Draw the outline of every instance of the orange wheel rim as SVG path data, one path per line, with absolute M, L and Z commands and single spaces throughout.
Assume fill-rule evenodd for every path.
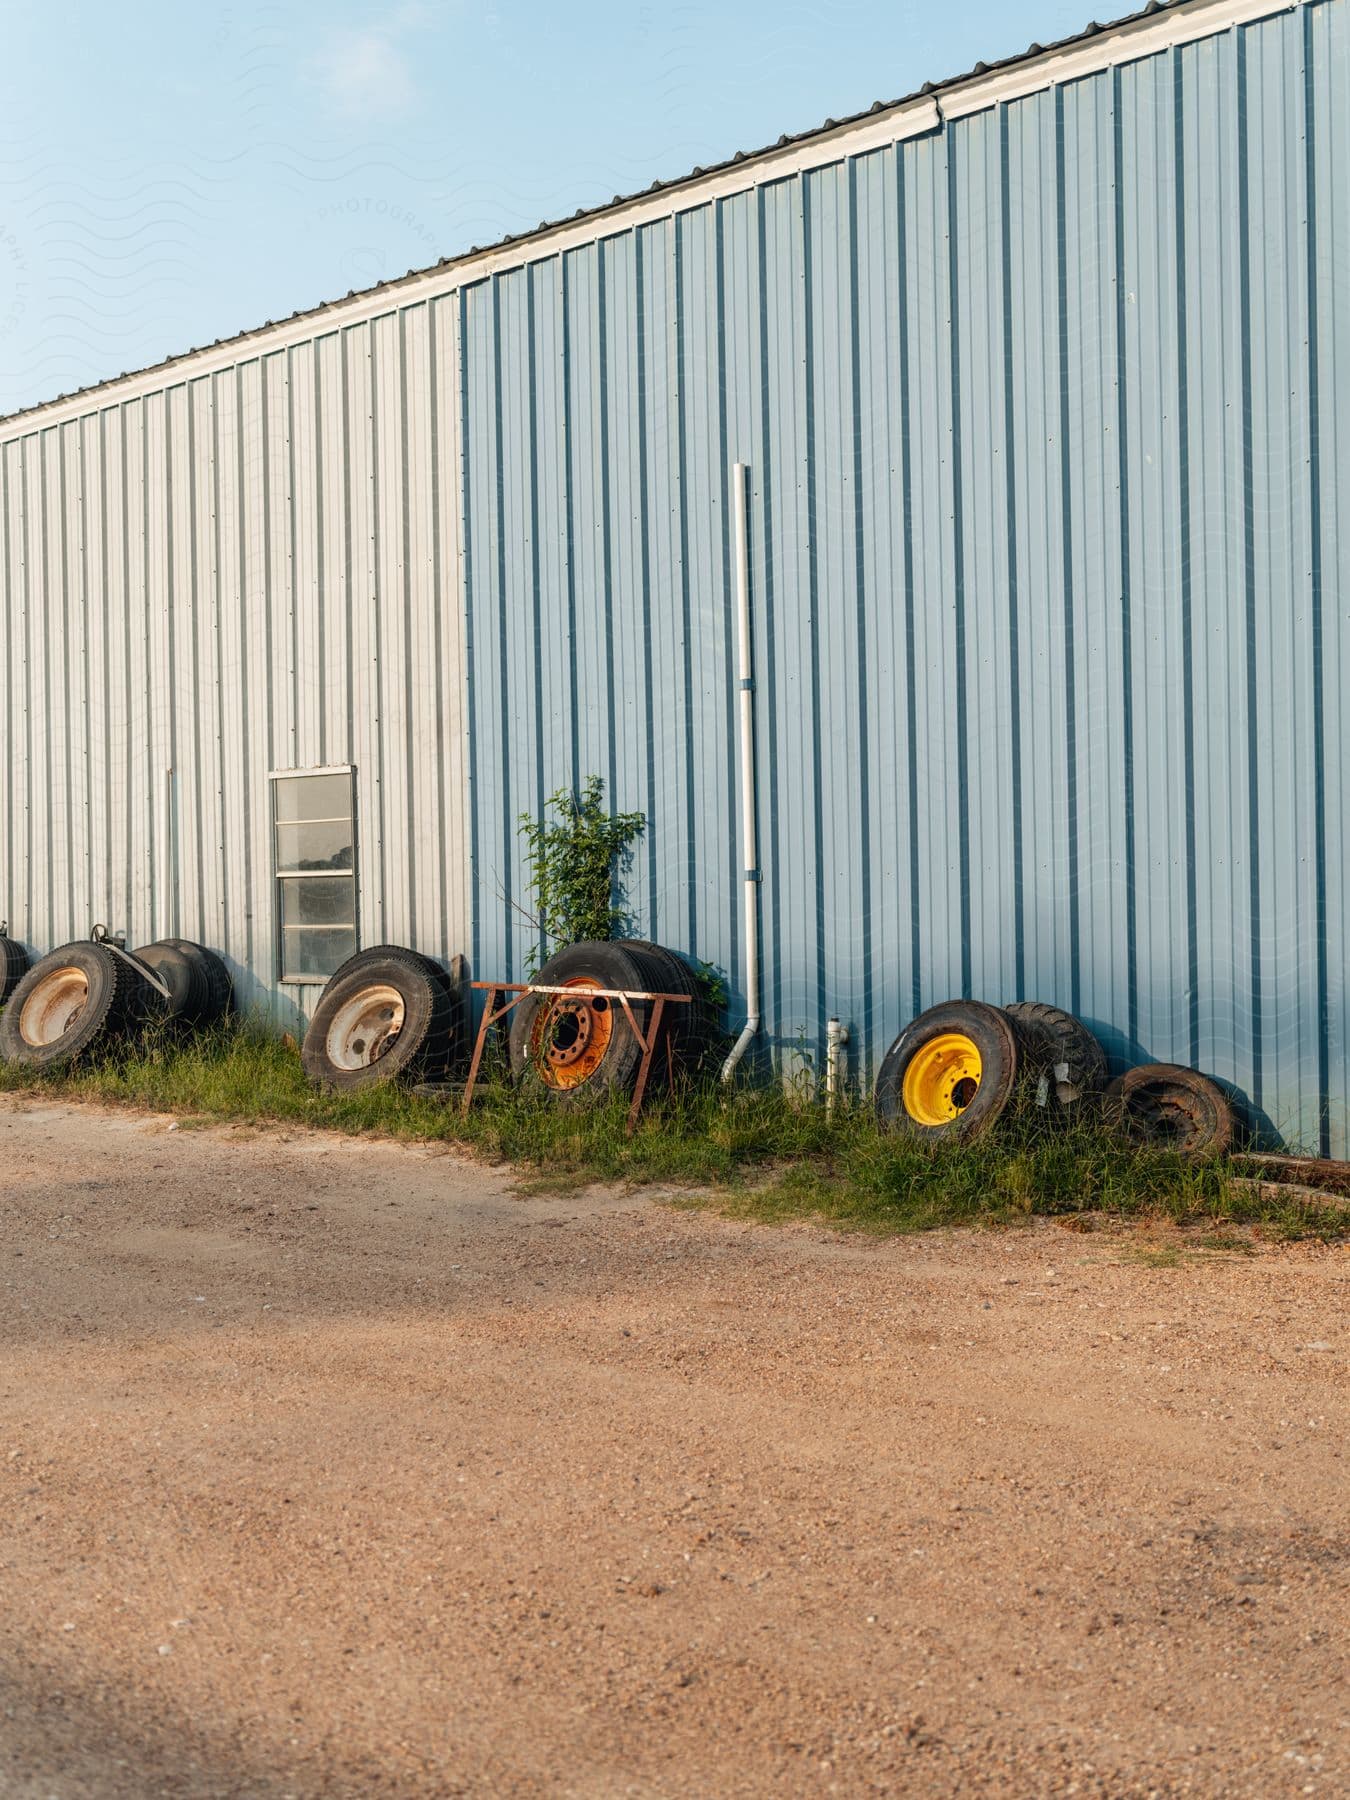
M 571 998 L 557 994 L 537 1017 L 531 1034 L 530 1059 L 547 1085 L 562 1090 L 580 1087 L 597 1072 L 609 1047 L 614 1029 L 612 1003 L 603 996 Z M 563 984 L 570 988 L 594 989 L 593 979 L 580 977 Z

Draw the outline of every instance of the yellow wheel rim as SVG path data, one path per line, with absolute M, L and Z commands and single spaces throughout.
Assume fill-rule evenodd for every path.
M 931 1127 L 945 1125 L 960 1117 L 977 1094 L 982 1074 L 982 1060 L 977 1046 L 971 1038 L 961 1033 L 943 1033 L 914 1052 L 905 1069 L 902 1087 L 902 1099 L 906 1114 L 918 1124 Z

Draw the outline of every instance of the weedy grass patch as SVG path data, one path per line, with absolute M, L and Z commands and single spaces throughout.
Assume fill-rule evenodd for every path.
M 512 1163 L 528 1191 L 574 1191 L 590 1183 L 624 1182 L 674 1188 L 676 1202 L 765 1222 L 807 1219 L 871 1233 L 892 1234 L 949 1226 L 1006 1226 L 1033 1217 L 1054 1217 L 1085 1230 L 1101 1220 L 1163 1221 L 1207 1229 L 1213 1248 L 1238 1248 L 1234 1228 L 1256 1225 L 1270 1238 L 1338 1237 L 1350 1229 L 1350 1208 L 1255 1184 L 1228 1160 L 1197 1162 L 1168 1151 L 1132 1149 L 1090 1119 L 1059 1128 L 1031 1106 L 1009 1117 L 999 1130 L 969 1144 L 924 1145 L 880 1130 L 866 1105 L 841 1106 L 834 1116 L 779 1088 L 741 1088 L 730 1096 L 712 1083 L 653 1098 L 630 1137 L 625 1101 L 574 1111 L 516 1092 L 489 1076 L 470 1111 L 390 1085 L 340 1095 L 310 1086 L 294 1048 L 254 1022 L 234 1020 L 190 1037 L 156 1032 L 61 1073 L 0 1065 L 0 1092 L 80 1099 L 175 1114 L 186 1128 L 217 1122 L 281 1123 L 412 1141 L 456 1143 L 490 1161 Z

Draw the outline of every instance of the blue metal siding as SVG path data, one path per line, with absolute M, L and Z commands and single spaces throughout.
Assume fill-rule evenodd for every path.
M 750 463 L 768 1045 L 782 1061 L 819 1052 L 828 1013 L 849 1022 L 863 1075 L 914 1009 L 955 993 L 1054 1000 L 1086 1015 L 1118 1059 L 1181 1059 L 1231 1081 L 1294 1140 L 1346 1150 L 1349 1013 L 1344 979 L 1350 850 L 1345 824 L 1350 454 L 1350 36 L 1344 0 L 1326 0 L 975 114 L 931 134 L 702 205 L 471 287 L 464 293 L 464 501 L 473 724 L 475 961 L 482 972 L 519 972 L 536 936 L 512 907 L 529 899 L 515 820 L 559 785 L 600 772 L 615 806 L 649 815 L 628 887 L 642 928 L 743 978 L 735 772 L 729 466 Z
M 1345 1156 L 1350 1136 L 1345 1113 L 1350 1079 L 1350 991 L 1347 944 L 1350 927 L 1350 713 L 1345 700 L 1350 659 L 1350 349 L 1350 299 L 1347 295 L 1350 245 L 1350 41 L 1343 4 L 1321 6 L 1303 18 L 1305 91 L 1308 125 L 1304 139 L 1311 225 L 1306 244 L 1311 298 L 1309 352 L 1314 427 L 1309 447 L 1309 479 L 1315 507 L 1314 558 L 1309 586 L 1310 634 L 1314 673 L 1312 733 L 1320 754 L 1315 787 L 1306 800 L 1320 825 L 1315 868 L 1317 911 L 1313 924 L 1320 983 L 1326 1002 L 1321 1028 L 1318 1090 L 1331 1094 L 1333 1140 Z

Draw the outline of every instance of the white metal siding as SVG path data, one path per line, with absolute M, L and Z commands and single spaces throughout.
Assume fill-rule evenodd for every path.
M 195 937 L 226 954 L 243 1001 L 294 1024 L 315 990 L 278 985 L 268 775 L 272 770 L 351 762 L 356 766 L 361 941 L 396 939 L 448 958 L 468 942 L 464 805 L 462 610 L 459 603 L 457 340 L 454 302 L 425 302 L 24 435 L 0 447 L 0 695 L 6 711 L 7 780 L 0 784 L 0 915 L 39 952 L 105 923 L 135 944 L 163 934 Z

